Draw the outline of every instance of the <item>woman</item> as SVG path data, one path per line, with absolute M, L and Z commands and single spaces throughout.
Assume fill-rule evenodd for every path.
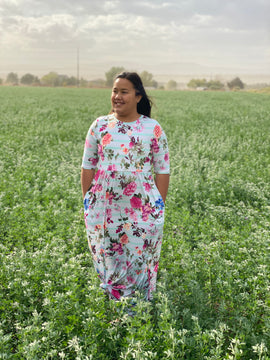
M 136 290 L 140 290 L 147 300 L 151 300 L 156 287 L 156 280 L 161 247 L 164 218 L 164 206 L 169 184 L 169 162 L 168 147 L 166 137 L 161 127 L 156 120 L 150 118 L 151 104 L 138 74 L 125 72 L 116 77 L 113 87 L 111 97 L 112 112 L 108 115 L 97 118 L 89 129 L 86 139 L 82 164 L 81 182 L 85 209 L 85 221 L 89 245 L 95 267 L 101 282 L 101 286 L 111 299 L 118 300 L 123 296 L 132 296 Z M 154 179 L 151 171 L 152 167 L 155 174 Z

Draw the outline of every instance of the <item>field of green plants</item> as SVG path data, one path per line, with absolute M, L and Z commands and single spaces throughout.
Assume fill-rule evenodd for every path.
M 152 304 L 138 299 L 135 317 L 128 316 L 125 310 L 127 301 L 111 302 L 103 294 L 89 254 L 83 217 L 83 207 L 80 186 L 80 170 L 85 136 L 90 124 L 98 116 L 110 111 L 110 90 L 45 88 L 0 87 L 1 148 L 0 259 L 0 359 L 92 359 L 96 360 L 141 359 L 200 359 L 215 360 L 270 359 L 270 138 L 270 99 L 268 94 L 255 94 L 240 92 L 169 92 L 157 90 L 151 93 L 155 103 L 152 116 L 161 123 L 168 137 L 171 159 L 171 181 L 166 207 L 166 219 L 156 295 Z

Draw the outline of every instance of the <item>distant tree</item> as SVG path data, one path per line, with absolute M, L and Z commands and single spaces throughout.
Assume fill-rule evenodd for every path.
M 4 84 L 3 83 L 3 81 L 0 77 L 0 85 Z
M 153 74 L 150 73 L 146 71 L 143 71 L 143 72 L 139 74 L 143 83 L 144 86 L 147 87 L 151 87 L 156 88 L 158 87 L 158 83 L 157 81 L 153 79 Z
M 12 72 L 10 72 L 7 76 L 6 83 L 10 84 L 17 85 L 19 81 L 18 76 L 16 73 Z
M 152 87 L 156 89 L 158 88 L 158 82 L 156 80 L 152 80 Z
M 189 88 L 193 88 L 195 89 L 199 87 L 207 87 L 207 80 L 205 79 L 191 79 L 187 85 Z
M 169 80 L 167 84 L 166 85 L 166 89 L 169 90 L 176 90 L 177 86 L 177 82 L 174 80 Z
M 149 87 L 153 86 L 152 85 L 153 79 L 153 75 L 150 73 L 146 71 L 142 71 L 144 72 L 140 73 L 140 76 L 144 86 Z
M 66 85 L 71 86 L 75 86 L 79 85 L 77 83 L 77 78 L 73 76 L 72 76 L 68 78 L 67 77 L 66 84 Z
M 234 88 L 244 89 L 245 85 L 244 84 L 239 77 L 237 77 L 235 78 L 229 82 L 227 84 L 230 89 L 236 89 Z
M 112 86 L 115 78 L 117 74 L 118 74 L 124 71 L 125 69 L 122 67 L 112 67 L 109 71 L 105 73 L 106 79 L 106 85 L 110 87 Z
M 20 80 L 21 84 L 27 85 L 38 84 L 39 82 L 39 81 L 38 77 L 32 74 L 28 73 L 24 75 L 23 75 Z
M 80 87 L 88 87 L 88 81 L 86 79 L 82 78 L 81 77 L 79 84 L 80 82 Z
M 106 85 L 106 81 L 102 79 L 97 79 L 89 81 L 89 87 L 94 88 L 104 88 Z
M 55 86 L 67 86 L 68 84 L 69 79 L 68 75 L 64 74 L 57 74 L 57 78 L 55 82 Z
M 224 84 L 222 83 L 218 80 L 209 80 L 211 81 L 207 82 L 207 88 L 211 90 L 220 90 L 224 88 Z
M 187 85 L 189 88 L 193 88 L 195 89 L 199 88 L 203 88 L 211 90 L 220 90 L 224 88 L 224 84 L 220 82 L 222 81 L 216 80 L 212 80 L 208 81 L 205 79 L 191 79 Z
M 41 78 L 41 84 L 47 86 L 51 86 L 53 87 L 58 86 L 60 85 L 60 81 L 59 76 L 56 72 L 51 72 L 45 75 Z

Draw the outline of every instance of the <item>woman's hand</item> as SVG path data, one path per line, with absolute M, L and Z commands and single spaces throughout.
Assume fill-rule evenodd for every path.
M 82 168 L 81 173 L 81 185 L 83 198 L 84 198 L 87 191 L 89 189 L 92 182 L 94 178 L 95 174 L 95 169 L 86 169 Z
M 169 179 L 170 175 L 168 174 L 155 174 L 155 183 L 160 193 L 164 203 L 165 203 L 166 198 L 168 190 L 169 184 Z

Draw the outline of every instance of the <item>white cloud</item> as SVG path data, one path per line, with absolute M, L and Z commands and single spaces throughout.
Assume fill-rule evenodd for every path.
M 157 69 L 161 72 L 167 71 L 169 63 L 196 62 L 205 66 L 218 67 L 244 67 L 243 63 L 253 71 L 256 66 L 256 58 L 258 65 L 258 71 L 263 68 L 267 70 L 269 62 L 269 24 L 270 2 L 265 0 L 250 1 L 252 0 L 233 0 L 228 1 L 212 0 L 173 0 L 169 1 L 153 0 L 130 2 L 123 0 L 56 0 L 0 0 L 0 48 L 2 52 L 0 66 L 7 68 L 7 64 L 28 64 L 29 68 L 34 64 L 39 64 L 43 69 L 57 63 L 67 70 L 73 65 L 74 59 L 65 54 L 72 54 L 79 45 L 81 50 L 81 62 L 86 65 L 84 69 L 104 66 L 128 64 L 131 66 Z

